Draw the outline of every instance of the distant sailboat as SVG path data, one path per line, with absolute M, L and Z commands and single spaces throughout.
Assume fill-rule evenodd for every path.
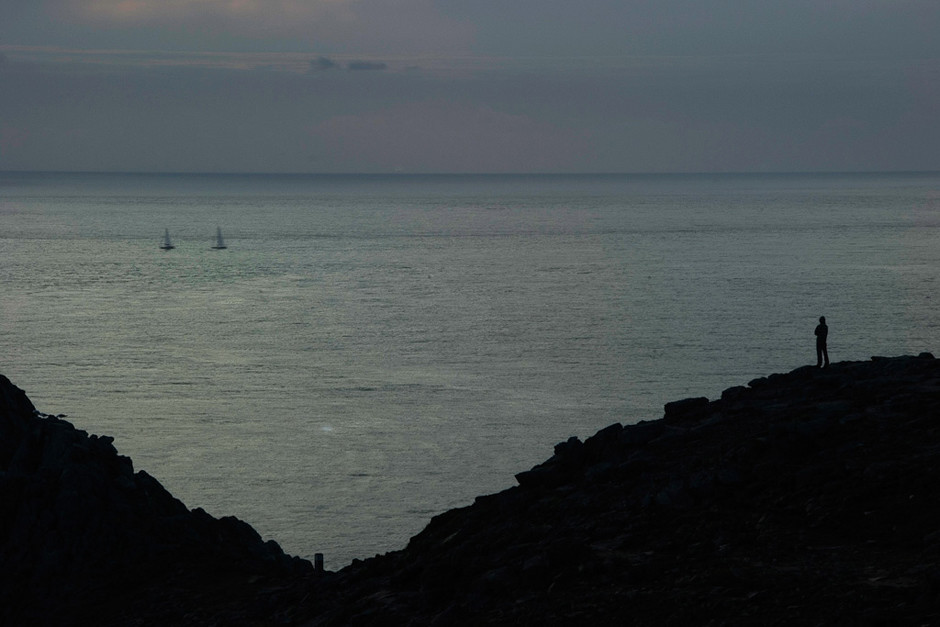
M 168 229 L 165 229 L 165 232 L 162 245 L 160 247 L 161 249 L 166 250 L 171 250 L 176 247 L 171 243 L 170 235 L 169 237 Z
M 226 249 L 227 247 L 224 242 L 220 227 L 217 227 L 216 244 L 211 248 L 217 250 Z

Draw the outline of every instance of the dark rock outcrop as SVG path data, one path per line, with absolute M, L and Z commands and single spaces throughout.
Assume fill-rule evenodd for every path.
M 231 517 L 216 519 L 199 509 L 190 511 L 144 471 L 134 472 L 131 459 L 118 455 L 109 437 L 90 436 L 61 418 L 38 413 L 24 393 L 0 375 L 0 625 L 135 624 L 136 615 L 151 615 L 153 622 L 200 624 L 202 600 L 217 595 L 242 595 L 244 603 L 229 616 L 233 623 L 245 618 L 261 582 L 283 578 L 296 579 L 313 571 L 309 562 L 285 555 L 274 541 L 265 542 L 248 524 Z M 262 602 L 254 611 L 265 615 Z
M 0 427 L 0 486 L 4 503 L 17 503 L 17 511 L 4 509 L 0 527 L 4 563 L 3 600 L 57 598 L 52 587 L 65 584 L 68 598 L 102 598 L 101 590 L 125 600 L 130 589 L 148 601 L 131 613 L 112 611 L 96 624 L 507 625 L 629 624 L 634 625 L 739 624 L 911 625 L 940 623 L 940 360 L 926 355 L 837 363 L 826 369 L 804 367 L 726 390 L 717 401 L 697 398 L 667 404 L 664 418 L 628 426 L 612 425 L 583 441 L 574 437 L 556 446 L 552 458 L 517 477 L 519 485 L 436 517 L 402 550 L 354 563 L 341 571 L 318 576 L 291 573 L 299 565 L 261 542 L 242 523 L 215 521 L 181 506 L 144 473 L 131 474 L 130 462 L 115 455 L 109 439 L 62 435 L 73 428 L 52 417 L 32 417 L 32 407 L 20 392 L 2 380 L 3 423 Z M 182 564 L 201 573 L 182 582 L 152 572 L 180 572 Z M 71 478 L 91 471 L 81 467 L 96 459 L 94 481 Z M 190 609 L 170 615 L 167 599 Z M 114 577 L 116 572 L 137 574 L 137 583 Z M 123 521 L 111 528 L 111 515 Z M 122 554 L 133 546 L 133 559 Z
M 803 368 L 726 390 L 719 400 L 693 399 L 667 404 L 664 418 L 631 426 L 611 425 L 583 442 L 573 438 L 556 446 L 554 457 L 517 477 L 519 486 L 438 516 L 402 550 L 355 564 L 338 573 L 329 603 L 316 608 L 308 625 L 559 625 L 582 624 L 681 625 L 693 624 L 840 625 L 940 623 L 940 361 L 926 355 L 836 364 L 827 369 Z

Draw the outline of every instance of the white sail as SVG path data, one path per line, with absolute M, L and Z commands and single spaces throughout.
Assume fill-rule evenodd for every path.
M 224 242 L 220 226 L 219 228 L 217 226 L 216 244 L 211 248 L 216 249 L 225 249 L 227 248 Z

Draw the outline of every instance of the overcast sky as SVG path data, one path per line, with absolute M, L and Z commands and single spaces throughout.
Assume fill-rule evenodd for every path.
M 0 170 L 275 172 L 655 172 L 940 170 L 940 3 L 936 0 L 331 0 L 0 0 Z

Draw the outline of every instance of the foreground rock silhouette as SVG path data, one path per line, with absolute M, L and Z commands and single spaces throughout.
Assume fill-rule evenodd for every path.
M 142 616 L 147 624 L 206 624 L 206 607 L 219 598 L 240 597 L 244 608 L 234 616 L 269 614 L 270 596 L 258 594 L 267 581 L 308 575 L 313 569 L 309 562 L 285 555 L 275 542 L 264 542 L 250 526 L 234 518 L 215 519 L 199 509 L 190 511 L 144 471 L 134 473 L 131 460 L 118 455 L 109 437 L 90 436 L 60 418 L 38 413 L 24 393 L 0 375 L 0 625 L 133 625 Z
M 104 559 L 79 582 L 73 580 L 72 554 L 121 554 L 111 540 L 59 530 L 56 541 L 25 535 L 24 524 L 49 531 L 48 514 L 31 500 L 42 490 L 10 468 L 8 413 L 17 390 L 4 381 L 0 425 L 3 500 L 20 513 L 0 519 L 4 575 L 20 582 L 30 572 L 30 583 L 3 594 L 49 607 L 72 608 L 76 595 L 59 597 L 60 590 L 80 590 L 85 611 L 108 607 L 96 624 L 504 625 L 621 624 L 646 625 L 727 624 L 927 624 L 940 621 L 940 362 L 927 353 L 914 357 L 875 358 L 867 362 L 842 362 L 825 369 L 806 367 L 723 391 L 720 400 L 690 399 L 667 404 L 664 418 L 629 426 L 611 425 L 583 442 L 574 438 L 558 445 L 550 460 L 516 476 L 520 485 L 435 517 L 403 550 L 357 562 L 337 573 L 313 574 L 300 563 L 256 541 L 242 545 L 227 538 L 252 536 L 243 523 L 212 521 L 197 514 L 195 528 L 232 525 L 240 530 L 214 543 L 205 538 L 176 549 L 154 521 L 166 513 L 143 497 L 120 493 L 117 508 L 143 520 L 131 543 L 140 543 L 133 561 Z M 169 497 L 147 475 L 136 473 L 135 488 Z M 46 439 L 33 454 L 48 459 L 87 454 L 45 448 Z M 62 422 L 28 415 L 29 428 Z M 109 441 L 89 437 L 89 447 L 104 447 L 115 460 Z M 191 534 L 178 507 L 179 525 L 174 538 Z M 92 496 L 64 497 L 64 502 L 76 499 L 91 508 Z M 23 414 L 32 411 L 24 396 L 17 401 Z M 25 537 L 31 541 L 22 551 L 13 540 Z M 196 576 L 166 577 L 192 568 Z M 42 571 L 28 571 L 32 561 L 44 564 Z M 188 608 L 171 616 L 168 607 Z M 114 579 L 125 570 L 135 577 Z

